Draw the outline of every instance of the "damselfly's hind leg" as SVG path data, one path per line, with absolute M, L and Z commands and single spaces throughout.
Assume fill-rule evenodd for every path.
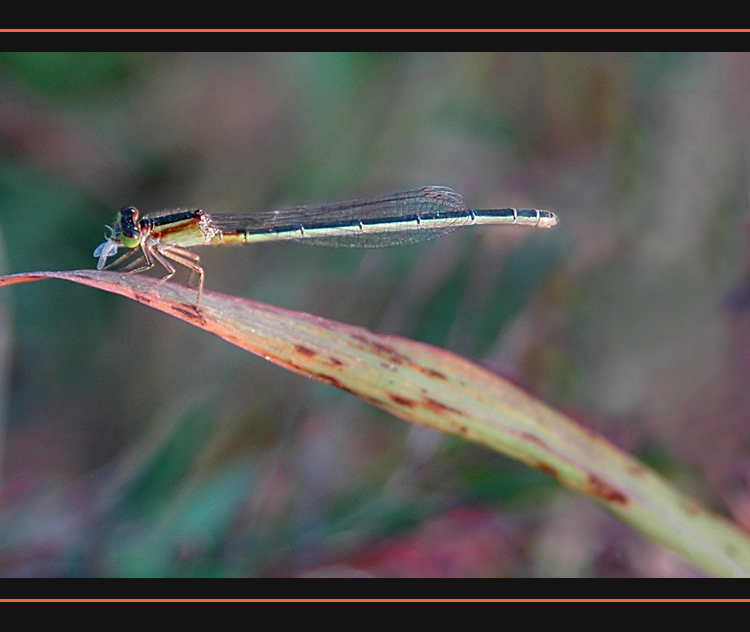
M 175 272 L 174 267 L 165 259 L 167 258 L 192 270 L 188 285 L 190 285 L 194 274 L 198 274 L 199 279 L 198 286 L 198 293 L 196 303 L 200 303 L 202 293 L 204 278 L 204 269 L 199 265 L 200 257 L 194 253 L 184 248 L 165 244 L 159 244 L 155 249 L 153 253 L 154 257 L 169 270 L 169 274 L 164 277 L 152 287 L 152 289 L 173 276 Z

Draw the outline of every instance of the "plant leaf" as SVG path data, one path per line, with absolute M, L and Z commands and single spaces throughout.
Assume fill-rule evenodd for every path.
M 554 476 L 562 485 L 584 494 L 651 539 L 675 551 L 709 573 L 724 576 L 750 576 L 750 541 L 748 534 L 729 521 L 710 512 L 672 487 L 666 480 L 594 432 L 585 429 L 496 374 L 450 352 L 402 338 L 377 334 L 362 328 L 205 290 L 200 305 L 196 305 L 196 289 L 166 282 L 154 287 L 154 280 L 146 276 L 91 270 L 62 272 L 41 272 L 0 277 L 0 286 L 49 278 L 69 280 L 126 296 L 213 333 L 234 344 L 290 370 L 343 389 L 407 421 L 466 438 Z

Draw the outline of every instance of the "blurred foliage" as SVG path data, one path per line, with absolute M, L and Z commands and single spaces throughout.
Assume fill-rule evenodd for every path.
M 240 54 L 4 53 L 0 55 L 0 224 L 5 272 L 94 267 L 92 253 L 120 205 L 133 203 L 146 213 L 174 206 L 239 213 L 365 195 L 429 184 L 452 185 L 474 209 L 504 206 L 549 208 L 562 222 L 544 235 L 518 228 L 468 229 L 426 245 L 390 250 L 334 251 L 287 244 L 201 250 L 208 288 L 444 346 L 507 375 L 634 452 L 656 444 L 669 472 L 701 468 L 710 484 L 699 493 L 746 525 L 750 404 L 740 395 L 748 369 L 746 302 L 724 302 L 730 290 L 741 296 L 747 282 L 747 131 L 750 121 L 750 56 L 745 54 L 271 53 Z M 331 387 L 309 383 L 201 332 L 124 300 L 64 283 L 44 282 L 2 291 L 0 323 L 12 344 L 6 358 L 5 434 L 0 509 L 0 575 L 440 575 L 690 575 L 694 571 L 556 487 L 539 474 L 456 440 L 409 427 Z M 566 540 L 572 515 L 587 517 L 584 546 Z
M 39 94 L 49 97 L 61 103 L 71 102 L 113 91 L 122 86 L 136 72 L 143 66 L 145 60 L 138 55 L 119 52 L 72 52 L 64 54 L 52 52 L 1 52 L 0 59 L 3 71 Z

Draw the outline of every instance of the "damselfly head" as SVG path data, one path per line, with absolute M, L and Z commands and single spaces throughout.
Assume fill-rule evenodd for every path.
M 118 215 L 118 220 L 114 237 L 118 239 L 126 248 L 135 248 L 140 244 L 141 238 L 140 228 L 138 224 L 139 212 L 135 207 L 129 206 L 123 206 Z
M 139 224 L 139 212 L 135 207 L 129 206 L 125 206 L 120 209 L 115 220 L 114 227 L 108 225 L 106 226 L 110 231 L 110 235 L 106 236 L 106 241 L 99 245 L 92 254 L 100 259 L 97 264 L 97 269 L 102 269 L 105 267 L 107 258 L 114 256 L 120 246 L 132 249 L 138 247 L 141 242 L 141 234 Z

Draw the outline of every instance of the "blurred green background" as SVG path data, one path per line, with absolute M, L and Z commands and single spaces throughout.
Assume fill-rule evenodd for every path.
M 747 231 L 750 101 L 749 54 L 252 53 L 246 54 L 0 53 L 0 272 L 94 268 L 93 253 L 120 205 L 133 204 L 145 213 L 184 206 L 216 213 L 257 211 L 439 184 L 455 187 L 473 208 L 534 207 L 555 211 L 562 222 L 552 231 L 499 227 L 467 229 L 419 246 L 377 250 L 331 250 L 288 243 L 200 250 L 208 288 L 435 344 L 462 354 L 515 381 L 657 468 L 688 493 L 750 528 L 750 303 Z M 0 576 L 300 576 L 309 577 L 698 576 L 699 572 L 544 475 L 477 446 L 402 422 L 330 386 L 308 381 L 177 320 L 126 299 L 69 283 L 45 281 L 0 290 L 0 415 L 2 426 L 0 497 Z

